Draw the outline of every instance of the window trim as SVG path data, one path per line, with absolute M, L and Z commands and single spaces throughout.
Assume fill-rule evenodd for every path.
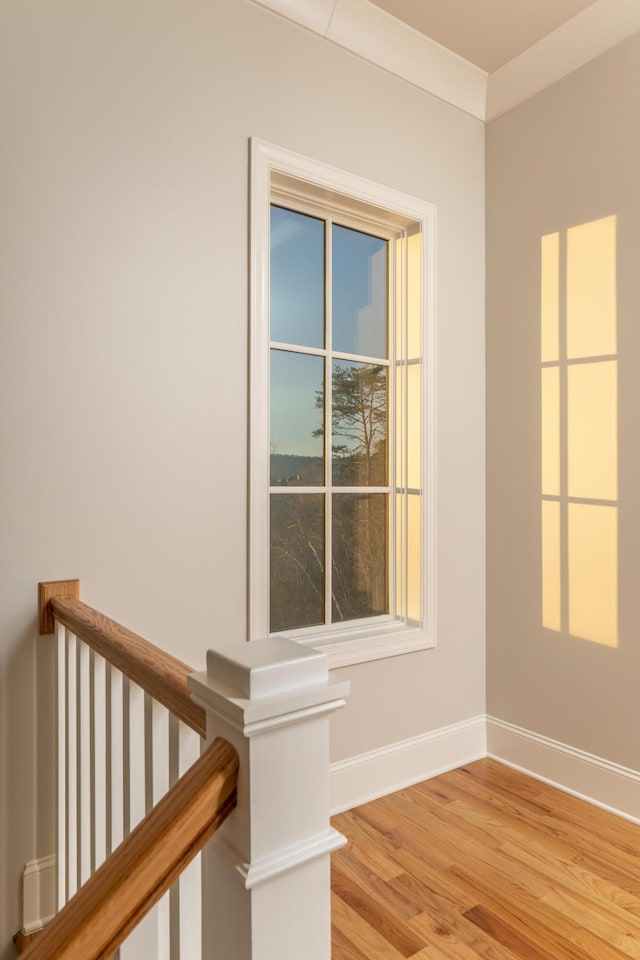
M 380 616 L 338 626 L 304 628 L 296 632 L 295 640 L 326 652 L 333 668 L 435 647 L 436 643 L 436 414 L 435 243 L 436 211 L 434 205 L 255 138 L 251 138 L 250 227 L 250 265 L 249 442 L 250 464 L 249 491 L 248 640 L 254 640 L 269 636 L 269 487 L 268 464 L 269 410 L 267 399 L 269 395 L 269 205 L 283 193 L 295 192 L 297 184 L 308 182 L 317 194 L 318 187 L 326 192 L 327 206 L 332 206 L 332 197 L 339 197 L 341 214 L 347 197 L 355 217 L 391 231 L 408 220 L 417 222 L 423 238 L 421 270 L 421 314 L 425 385 L 422 400 L 423 445 L 422 450 L 423 501 L 425 518 L 422 534 L 422 586 L 424 621 L 420 626 Z

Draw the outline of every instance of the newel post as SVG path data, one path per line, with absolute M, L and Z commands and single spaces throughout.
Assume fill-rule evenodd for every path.
M 330 901 L 330 853 L 346 841 L 329 825 L 329 716 L 345 703 L 350 683 L 330 679 L 326 655 L 278 637 L 208 651 L 207 672 L 190 676 L 189 683 L 194 697 L 207 712 L 207 740 L 222 736 L 234 745 L 239 755 L 238 804 L 205 850 L 203 899 L 205 959 L 215 960 L 331 960 Z

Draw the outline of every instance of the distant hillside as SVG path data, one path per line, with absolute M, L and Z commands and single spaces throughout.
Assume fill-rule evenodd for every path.
M 323 457 L 302 456 L 285 454 L 271 454 L 270 461 L 271 485 L 318 484 L 323 484 Z

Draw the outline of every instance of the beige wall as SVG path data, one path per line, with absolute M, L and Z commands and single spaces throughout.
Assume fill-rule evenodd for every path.
M 439 649 L 343 671 L 353 682 L 353 699 L 334 724 L 333 757 L 343 758 L 476 715 L 484 710 L 484 310 L 483 125 L 244 0 L 103 0 L 89 4 L 75 0 L 8 0 L 1 13 L 2 168 L 0 415 L 2 466 L 0 473 L 0 643 L 2 698 L 0 957 L 19 922 L 19 879 L 24 862 L 51 850 L 51 666 L 47 643 L 35 637 L 35 601 L 37 580 L 79 576 L 84 599 L 201 668 L 211 638 L 244 641 L 246 597 L 247 234 L 248 137 L 255 135 L 438 204 L 439 387 Z
M 528 102 L 487 125 L 487 442 L 488 712 L 498 718 L 637 770 L 640 766 L 638 739 L 638 679 L 640 668 L 640 592 L 638 588 L 640 529 L 640 433 L 637 426 L 640 407 L 640 272 L 637 261 L 640 250 L 640 35 L 635 36 Z M 566 616 L 560 630 L 543 629 L 541 589 L 541 463 L 540 344 L 541 236 L 558 232 L 565 239 L 570 228 L 615 215 L 617 246 L 614 309 L 601 322 L 617 321 L 618 418 L 618 497 L 617 646 L 608 646 L 574 635 Z M 605 561 L 602 546 L 594 545 L 588 563 L 595 562 L 595 582 L 582 598 L 579 591 L 580 577 L 567 568 L 562 585 L 563 599 L 589 615 L 580 632 L 588 634 L 604 576 L 616 569 Z M 601 270 L 601 259 L 577 281 L 587 289 Z M 585 557 L 574 549 L 573 571 Z M 587 430 L 591 430 L 598 412 L 588 413 Z M 560 279 L 560 311 L 563 315 L 565 300 Z M 596 462 L 603 447 L 596 443 Z M 559 274 L 567 275 L 563 258 Z

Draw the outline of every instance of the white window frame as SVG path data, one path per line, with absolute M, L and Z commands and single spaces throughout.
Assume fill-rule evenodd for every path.
M 435 308 L 435 245 L 436 211 L 434 205 L 252 137 L 251 146 L 250 273 L 250 425 L 248 640 L 257 640 L 269 636 L 269 306 L 270 216 L 274 182 L 290 177 L 326 191 L 326 210 L 332 210 L 331 193 L 339 197 L 344 210 L 344 198 L 349 198 L 357 215 L 373 207 L 383 212 L 390 227 L 394 220 L 417 223 L 423 239 L 420 285 L 421 301 L 423 384 L 421 420 L 423 427 L 422 459 L 423 497 L 421 544 L 421 582 L 423 622 L 417 625 L 388 616 L 289 631 L 285 635 L 327 653 L 330 667 L 338 667 L 430 648 L 436 645 L 436 339 Z

